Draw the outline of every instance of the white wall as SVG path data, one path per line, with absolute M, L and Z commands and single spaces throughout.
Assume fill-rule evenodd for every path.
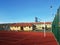
M 20 32 L 21 29 L 19 25 L 18 27 L 16 26 L 17 27 L 13 26 L 9 28 L 11 29 L 9 30 L 17 30 L 15 31 L 19 30 Z
M 32 27 L 26 26 L 25 28 L 24 26 L 24 31 L 31 31 L 32 29 Z
M 14 30 L 17 31 L 17 30 L 21 31 L 21 27 L 20 26 L 16 27 L 18 26 L 14 27 L 16 26 L 12 26 L 11 25 L 10 30 Z M 22 30 L 27 31 L 31 31 L 32 29 L 32 27 L 27 26 L 22 28 L 24 29 Z
M 51 24 L 45 24 L 46 25 L 43 24 L 35 24 L 37 29 L 43 30 L 42 29 L 42 27 L 46 27 L 44 26 L 47 25 L 47 28 L 51 28 Z

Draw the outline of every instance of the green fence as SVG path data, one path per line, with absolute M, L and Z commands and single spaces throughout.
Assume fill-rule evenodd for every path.
M 57 9 L 57 14 L 56 14 L 54 19 L 52 23 L 52 31 L 54 34 L 59 44 L 60 44 L 60 6 L 58 10 Z

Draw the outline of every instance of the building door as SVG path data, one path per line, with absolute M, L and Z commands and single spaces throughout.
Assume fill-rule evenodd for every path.
M 21 27 L 21 30 L 23 30 L 23 27 Z

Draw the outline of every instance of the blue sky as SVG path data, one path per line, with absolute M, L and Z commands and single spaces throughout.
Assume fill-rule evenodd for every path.
M 0 0 L 0 23 L 9 23 L 13 22 L 11 23 L 20 22 L 34 22 L 35 21 L 35 17 L 36 17 L 40 18 L 37 20 L 42 21 L 44 21 L 48 22 L 52 21 L 55 15 L 58 8 L 60 4 L 60 0 Z M 50 7 L 52 4 L 52 10 Z

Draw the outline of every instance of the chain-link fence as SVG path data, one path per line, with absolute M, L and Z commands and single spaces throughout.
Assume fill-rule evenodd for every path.
M 52 23 L 52 31 L 54 34 L 56 38 L 60 45 L 60 6 L 58 10 L 57 9 L 57 14 L 56 14 L 54 19 Z

